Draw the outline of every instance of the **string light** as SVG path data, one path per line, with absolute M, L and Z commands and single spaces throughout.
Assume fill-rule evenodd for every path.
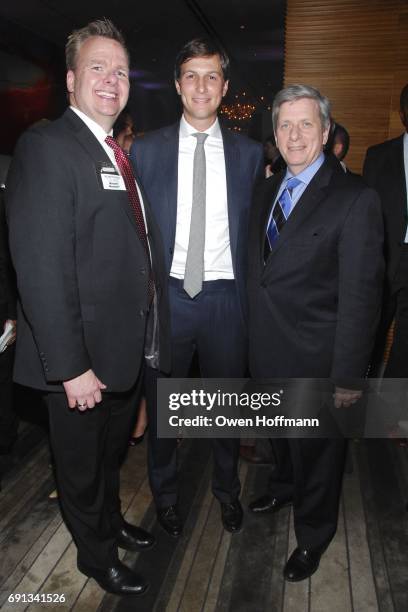
M 246 91 L 242 91 L 241 93 L 234 96 L 235 100 L 230 104 L 223 104 L 220 109 L 220 113 L 223 117 L 229 123 L 231 128 L 236 131 L 245 131 L 248 127 L 249 122 L 256 111 L 261 109 L 265 109 L 265 97 L 260 95 L 259 100 L 254 100 L 250 101 Z
M 239 102 L 229 105 L 222 105 L 220 111 L 221 114 L 225 116 L 228 120 L 233 121 L 245 121 L 250 119 L 254 113 L 256 108 L 254 104 L 248 103 L 241 104 Z

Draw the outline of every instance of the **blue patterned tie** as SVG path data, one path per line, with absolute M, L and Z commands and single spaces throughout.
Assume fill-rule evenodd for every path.
M 303 182 L 294 176 L 288 179 L 286 186 L 279 199 L 275 204 L 273 208 L 269 224 L 267 230 L 267 234 L 265 242 L 265 258 L 271 251 L 284 225 L 292 210 L 293 206 L 292 197 L 291 197 L 293 189 Z

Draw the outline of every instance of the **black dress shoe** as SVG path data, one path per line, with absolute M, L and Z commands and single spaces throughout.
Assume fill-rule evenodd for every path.
M 272 513 L 276 512 L 282 508 L 289 506 L 292 504 L 291 500 L 281 500 L 268 494 L 266 494 L 255 500 L 248 505 L 249 509 L 254 513 L 259 514 L 268 513 Z
M 130 551 L 139 550 L 143 550 L 150 549 L 155 543 L 155 537 L 142 528 L 132 525 L 125 521 L 123 526 L 117 533 L 116 540 L 119 547 Z
M 146 592 L 149 586 L 142 576 L 135 573 L 119 561 L 114 566 L 104 570 L 97 570 L 86 568 L 78 564 L 78 569 L 84 574 L 95 579 L 98 584 L 106 591 L 118 595 L 140 595 Z
M 158 522 L 169 535 L 173 537 L 179 537 L 181 533 L 183 528 L 183 524 L 181 519 L 178 513 L 175 505 L 173 505 L 163 508 L 157 508 L 157 514 Z
M 296 548 L 293 552 L 286 564 L 283 572 L 285 580 L 292 582 L 296 582 L 301 581 L 309 577 L 318 569 L 321 556 L 320 552 L 304 549 Z
M 243 510 L 239 500 L 237 498 L 235 501 L 228 503 L 221 503 L 221 508 L 222 520 L 224 528 L 228 531 L 232 533 L 236 533 L 240 531 L 242 525 L 243 517 Z

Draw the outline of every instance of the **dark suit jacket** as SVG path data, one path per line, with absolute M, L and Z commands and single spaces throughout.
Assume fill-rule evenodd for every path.
M 336 159 L 330 155 L 325 161 L 311 181 L 287 221 L 265 266 L 263 256 L 266 227 L 271 207 L 284 174 L 276 175 L 267 180 L 257 189 L 251 214 L 249 242 L 249 316 L 250 367 L 252 376 L 270 378 L 332 378 L 340 386 L 350 385 L 350 380 L 365 376 L 380 310 L 383 269 L 382 249 L 383 231 L 379 199 L 374 191 L 366 187 L 361 178 L 344 172 Z
M 167 273 L 170 273 L 173 256 L 176 228 L 178 175 L 179 121 L 173 125 L 150 133 L 136 140 L 131 150 L 131 156 L 141 181 L 149 199 L 163 238 Z M 245 284 L 247 265 L 247 239 L 249 210 L 254 185 L 263 175 L 263 153 L 261 145 L 244 136 L 233 133 L 221 125 L 224 149 L 226 172 L 229 227 L 233 268 L 242 314 L 246 317 L 246 299 Z
M 15 380 L 25 385 L 48 390 L 63 390 L 60 382 L 76 376 L 91 368 L 107 386 L 109 391 L 125 391 L 135 383 L 142 363 L 148 302 L 148 262 L 145 250 L 139 238 L 126 191 L 105 191 L 100 183 L 99 168 L 101 163 L 111 165 L 109 158 L 89 129 L 77 115 L 68 109 L 60 119 L 45 126 L 34 127 L 26 132 L 19 141 L 8 177 L 6 199 L 10 230 L 10 246 L 15 267 L 21 301 L 18 314 L 18 333 L 15 368 Z M 169 370 L 169 346 L 166 337 L 168 323 L 167 300 L 163 299 L 164 271 L 160 236 L 145 199 L 147 222 L 160 308 L 161 348 L 161 369 Z
M 401 246 L 404 240 L 407 226 L 407 187 L 405 179 L 405 174 L 403 152 L 403 134 L 399 137 L 371 147 L 367 151 L 363 169 L 363 176 L 367 183 L 377 191 L 380 196 L 384 220 L 385 232 L 385 256 L 387 271 L 387 279 L 391 285 L 397 270 L 401 252 Z
M 4 194 L 2 189 L 0 189 L 0 336 L 2 335 L 5 321 L 8 319 L 16 319 L 16 299 L 14 282 L 8 247 L 6 220 L 4 208 Z

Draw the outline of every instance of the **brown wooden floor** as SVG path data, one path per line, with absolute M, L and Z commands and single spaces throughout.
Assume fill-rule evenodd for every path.
M 183 536 L 175 542 L 157 526 L 146 475 L 145 444 L 131 449 L 122 471 L 122 499 L 127 519 L 152 530 L 158 538 L 155 548 L 143 554 L 126 553 L 125 561 L 147 576 L 152 583 L 149 592 L 141 598 L 122 598 L 105 594 L 92 579 L 88 580 L 76 569 L 75 548 L 60 515 L 58 504 L 47 499 L 54 486 L 46 438 L 37 432 L 34 425 L 24 425 L 21 438 L 31 440 L 32 448 L 25 456 L 17 454 L 12 465 L 6 466 L 0 498 L 0 606 L 3 611 L 71 610 L 78 612 L 109 611 L 257 612 L 270 611 L 299 612 L 408 612 L 408 514 L 405 507 L 408 500 L 408 451 L 388 441 L 351 442 L 353 472 L 345 476 L 338 532 L 334 541 L 322 559 L 319 571 L 309 580 L 296 584 L 285 583 L 282 578 L 282 569 L 288 553 L 295 546 L 290 508 L 274 516 L 255 517 L 246 512 L 245 527 L 240 534 L 232 536 L 222 529 L 219 505 L 210 493 L 211 462 L 207 443 L 203 441 L 183 442 L 180 453 L 183 488 L 181 504 L 186 520 Z M 242 464 L 240 468 L 243 505 L 263 490 L 269 468 Z M 8 603 L 10 593 L 64 594 L 66 603 Z

